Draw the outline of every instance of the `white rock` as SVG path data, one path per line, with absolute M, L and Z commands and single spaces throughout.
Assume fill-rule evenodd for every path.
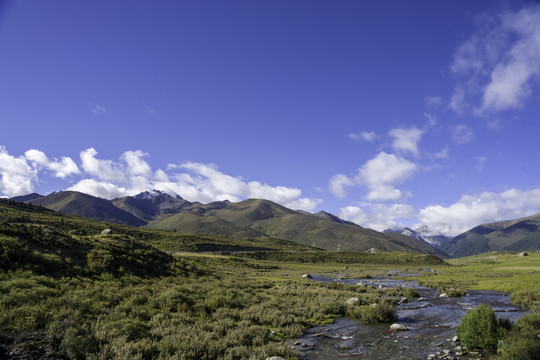
M 406 326 L 401 324 L 395 323 L 391 325 L 390 324 L 390 329 L 393 330 L 408 330 L 410 329 Z
M 357 297 L 352 297 L 348 299 L 345 302 L 346 305 L 356 305 L 360 303 L 361 302 L 359 298 Z

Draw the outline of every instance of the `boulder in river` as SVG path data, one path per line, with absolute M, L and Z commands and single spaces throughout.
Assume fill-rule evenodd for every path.
M 266 358 L 266 360 L 287 360 L 282 357 L 278 356 L 277 356 L 274 356 Z
M 303 277 L 301 278 L 306 279 L 311 279 L 314 277 L 310 274 L 308 273 L 301 276 Z
M 406 326 L 401 324 L 395 323 L 391 325 L 390 326 L 390 330 L 398 330 L 405 331 L 410 329 Z

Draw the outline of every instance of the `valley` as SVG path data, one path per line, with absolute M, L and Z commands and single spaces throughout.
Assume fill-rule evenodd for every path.
M 331 252 L 272 238 L 237 239 L 181 234 L 170 231 L 125 226 L 59 213 L 42 207 L 0 199 L 0 265 L 3 271 L 0 277 L 0 357 L 11 359 L 53 359 L 122 358 L 145 359 L 256 359 L 278 356 L 288 359 L 299 359 L 302 353 L 291 347 L 290 340 L 301 337 L 308 328 L 332 323 L 338 319 L 347 318 L 362 324 L 376 323 L 389 324 L 397 319 L 395 307 L 403 297 L 414 296 L 404 287 L 357 286 L 342 282 L 316 282 L 303 278 L 306 273 L 343 279 L 389 277 L 396 271 L 407 274 L 423 274 L 413 279 L 424 285 L 442 291 L 477 289 L 510 291 L 512 303 L 534 310 L 540 308 L 540 295 L 536 289 L 540 288 L 539 252 L 522 258 L 513 252 L 444 261 L 432 255 L 409 252 Z M 266 250 L 233 252 L 229 255 L 196 251 L 202 243 L 215 246 L 260 247 Z M 534 317 L 527 336 L 534 336 L 540 330 Z M 360 298 L 358 305 L 346 305 L 349 298 Z

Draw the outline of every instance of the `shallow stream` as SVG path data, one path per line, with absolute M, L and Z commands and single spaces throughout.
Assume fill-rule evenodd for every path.
M 351 284 L 362 283 L 368 285 L 390 287 L 414 287 L 423 299 L 419 302 L 417 297 L 397 306 L 396 310 L 398 317 L 397 323 L 407 326 L 409 331 L 389 332 L 389 324 L 364 324 L 360 321 L 344 318 L 337 319 L 334 324 L 309 329 L 294 345 L 300 354 L 301 359 L 312 360 L 325 360 L 345 358 L 394 360 L 395 359 L 427 359 L 429 355 L 439 353 L 444 354 L 444 350 L 450 350 L 453 355 L 455 346 L 451 340 L 455 335 L 455 328 L 468 309 L 483 304 L 490 304 L 498 316 L 506 318 L 513 322 L 529 312 L 512 305 L 508 294 L 498 292 L 470 290 L 466 296 L 451 298 L 441 298 L 437 290 L 418 286 L 416 282 L 386 278 L 336 280 L 328 277 L 313 276 L 314 281 L 332 281 Z M 459 358 L 480 358 L 470 354 Z

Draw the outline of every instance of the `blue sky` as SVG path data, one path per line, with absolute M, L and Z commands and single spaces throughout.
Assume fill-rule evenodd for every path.
M 270 199 L 291 208 L 312 211 L 325 210 L 376 230 L 426 224 L 435 232 L 454 235 L 482 223 L 540 213 L 539 119 L 540 109 L 540 3 L 531 1 L 211 1 L 101 1 L 81 2 L 51 0 L 34 2 L 0 1 L 0 195 L 9 197 L 34 192 L 45 194 L 59 190 L 76 190 L 111 199 L 155 188 L 195 201 L 240 200 L 253 197 Z

